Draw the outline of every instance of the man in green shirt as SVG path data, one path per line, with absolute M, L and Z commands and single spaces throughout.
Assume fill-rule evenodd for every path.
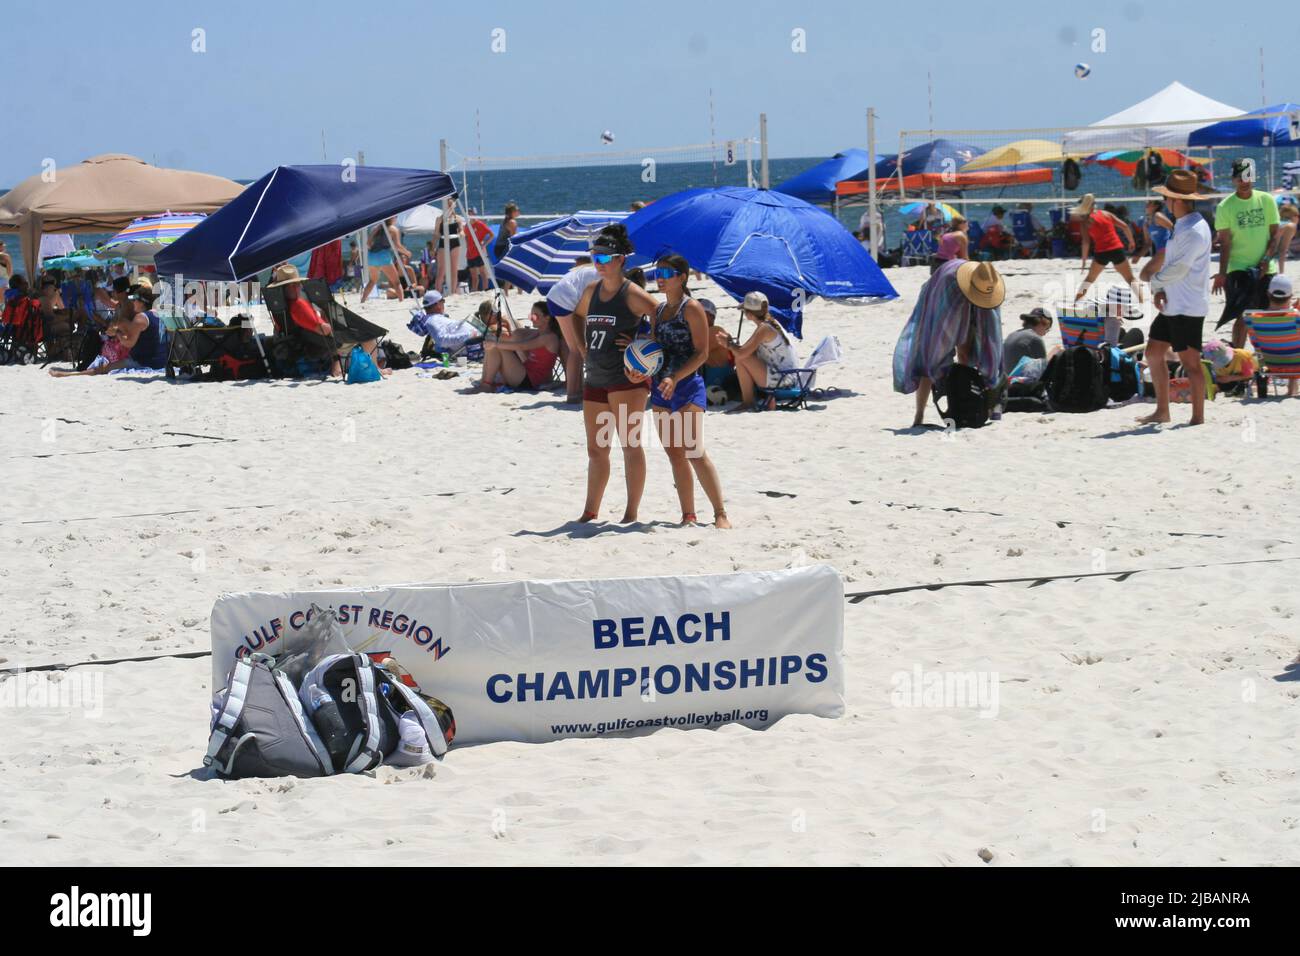
M 1232 343 L 1234 348 L 1243 348 L 1246 340 L 1246 328 L 1241 316 L 1245 309 L 1263 308 L 1268 282 L 1275 265 L 1269 255 L 1279 226 L 1279 215 L 1275 199 L 1266 192 L 1253 190 L 1255 167 L 1252 159 L 1237 159 L 1232 164 L 1233 195 L 1222 200 L 1216 210 L 1214 225 L 1220 243 L 1218 272 L 1213 279 L 1213 292 L 1225 294 L 1225 307 L 1216 328 L 1233 321 Z

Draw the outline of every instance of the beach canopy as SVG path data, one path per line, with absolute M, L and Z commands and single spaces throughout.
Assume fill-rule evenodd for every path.
M 1175 81 L 1162 90 L 1124 110 L 1107 117 L 1088 127 L 1067 132 L 1063 138 L 1063 149 L 1070 154 L 1089 155 L 1108 150 L 1141 149 L 1147 147 L 1168 147 L 1184 149 L 1188 146 L 1190 134 L 1198 128 L 1196 121 L 1209 121 L 1242 115 L 1243 110 L 1211 99 Z M 1127 126 L 1119 129 L 1111 128 L 1116 126 Z
M 157 253 L 196 226 L 206 218 L 205 214 L 168 212 L 160 216 L 143 217 L 134 221 L 95 250 L 94 254 L 102 259 L 120 257 L 134 264 L 152 264 Z
M 1041 139 L 1025 139 L 1008 143 L 990 150 L 960 168 L 962 172 L 967 172 L 1004 167 L 1063 162 L 1068 156 L 1062 150 L 1060 143 Z
M 26 179 L 0 199 L 0 232 L 19 232 L 23 258 L 29 269 L 38 258 L 39 237 L 45 233 L 115 232 L 142 216 L 161 213 L 169 209 L 184 209 L 196 212 L 214 212 L 239 195 L 244 187 L 231 180 L 208 174 L 155 167 L 138 158 L 123 154 L 103 154 L 71 166 L 59 167 Z
M 866 173 L 869 163 L 867 151 L 862 149 L 847 149 L 777 185 L 772 189 L 814 204 L 829 204 L 836 198 L 836 185 L 841 181 Z
M 1252 147 L 1268 147 L 1291 146 L 1300 144 L 1300 105 L 1292 103 L 1282 103 L 1250 111 L 1237 120 L 1223 121 L 1196 129 L 1189 135 L 1188 145 L 1192 147 L 1229 146 Z M 1288 114 L 1270 116 L 1266 114 Z
M 780 192 L 736 187 L 689 189 L 658 200 L 625 219 L 625 225 L 638 251 L 655 259 L 670 252 L 682 255 L 694 269 L 705 273 L 737 301 L 750 291 L 761 291 L 767 296 L 771 309 L 794 334 L 801 334 L 802 302 L 814 297 L 894 299 L 898 295 L 865 248 L 834 217 L 802 200 Z
M 426 234 L 434 234 L 438 232 L 442 213 L 439 207 L 428 204 L 423 204 L 398 214 L 395 225 L 403 235 Z
M 154 259 L 157 272 L 207 280 L 241 281 L 318 247 L 419 205 L 456 194 L 453 182 L 446 174 L 430 170 L 332 165 L 279 166 L 250 186 L 239 197 L 171 244 Z
M 536 291 L 541 294 L 547 294 L 555 283 L 573 268 L 577 257 L 588 254 L 592 239 L 608 224 L 626 220 L 632 213 L 617 211 L 580 211 L 572 215 L 551 220 L 511 236 L 507 253 L 495 264 L 495 274 L 499 280 L 512 283 L 525 291 Z M 645 265 L 649 260 L 643 255 L 629 256 L 625 265 L 632 267 Z
M 972 189 L 1052 181 L 1052 170 L 1037 166 L 1008 166 L 970 171 L 963 169 L 985 153 L 981 148 L 964 142 L 943 138 L 938 138 L 905 151 L 901 156 L 887 155 L 880 158 L 876 165 L 877 191 L 882 194 L 897 194 L 901 188 L 907 192 L 933 191 L 937 193 L 954 193 Z M 838 183 L 835 190 L 841 198 L 856 197 L 860 199 L 869 193 L 869 179 L 866 170 Z

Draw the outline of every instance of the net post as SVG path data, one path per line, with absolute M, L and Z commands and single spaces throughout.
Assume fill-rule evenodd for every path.
M 449 220 L 455 206 L 445 198 L 441 201 L 442 209 L 442 215 L 439 225 L 447 281 L 446 290 L 443 294 L 449 297 L 452 291 L 456 287 L 457 273 L 454 263 L 451 259 Z M 445 172 L 447 161 L 447 142 L 445 138 L 439 140 L 440 160 L 439 170 Z M 436 283 L 436 261 L 435 263 L 435 285 Z
M 761 188 L 765 190 L 770 189 L 768 150 L 767 121 L 766 113 L 760 113 L 760 150 L 761 154 L 760 165 Z

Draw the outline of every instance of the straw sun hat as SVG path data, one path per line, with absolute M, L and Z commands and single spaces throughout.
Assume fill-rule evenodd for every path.
M 991 309 L 999 307 L 1004 301 L 1006 292 L 1004 280 L 990 261 L 966 261 L 957 269 L 956 276 L 960 290 L 970 302 L 980 309 Z
M 272 273 L 272 280 L 266 288 L 272 288 L 293 283 L 300 283 L 306 281 L 299 273 L 296 267 L 290 263 L 285 263 L 275 268 Z
M 1200 185 L 1195 173 L 1189 170 L 1175 169 L 1168 173 L 1165 184 L 1153 187 L 1153 191 L 1168 198 L 1187 200 L 1195 200 L 1203 198 L 1200 193 Z

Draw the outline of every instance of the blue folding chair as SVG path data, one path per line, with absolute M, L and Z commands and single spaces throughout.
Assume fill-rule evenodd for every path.
M 928 230 L 913 230 L 904 233 L 901 260 L 903 266 L 920 263 L 928 265 L 932 256 L 937 252 L 937 243 L 932 232 Z

